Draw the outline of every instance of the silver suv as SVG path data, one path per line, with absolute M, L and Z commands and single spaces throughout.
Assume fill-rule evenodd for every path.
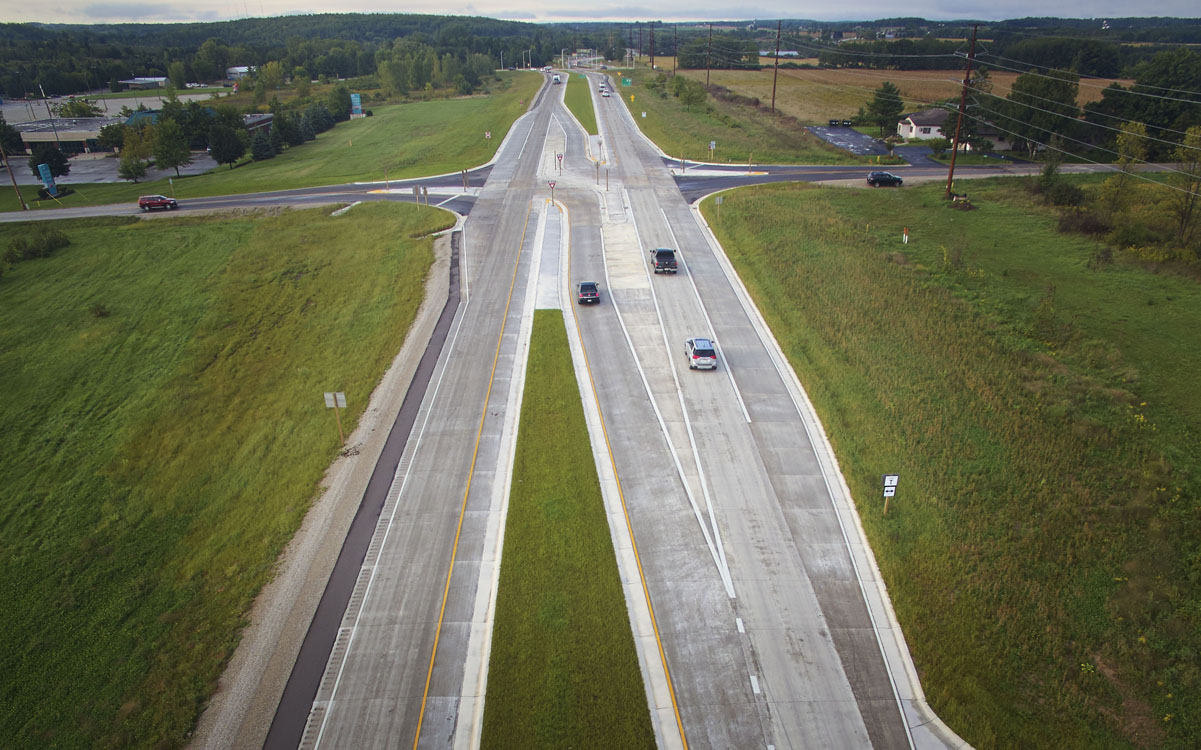
M 685 343 L 685 353 L 690 369 L 717 369 L 717 355 L 714 344 L 709 338 L 688 338 Z

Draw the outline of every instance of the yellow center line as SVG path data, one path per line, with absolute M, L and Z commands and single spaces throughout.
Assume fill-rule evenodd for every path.
M 579 338 L 591 389 L 613 473 L 639 576 L 642 589 L 647 606 L 659 654 L 663 667 L 675 718 L 684 750 L 688 750 L 688 745 L 658 626 L 636 542 L 608 434 L 580 325 L 576 305 L 569 302 Z M 568 276 L 570 281 L 572 256 L 570 231 L 568 231 Z
M 498 363 L 509 311 L 525 240 L 528 230 L 528 224 L 533 205 L 531 200 L 527 213 L 509 290 L 503 319 L 482 411 L 467 482 L 463 497 L 441 604 L 432 652 L 426 677 L 416 731 L 413 743 L 414 750 L 418 746 L 430 685 L 449 593 L 449 589 L 466 509 L 467 502 L 481 441 L 485 417 L 488 413 L 488 405 Z

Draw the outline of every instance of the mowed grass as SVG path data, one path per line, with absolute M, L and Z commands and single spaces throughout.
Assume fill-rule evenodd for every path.
M 776 82 L 776 105 L 779 110 L 809 125 L 825 125 L 830 118 L 851 118 L 874 97 L 874 93 L 886 80 L 900 88 L 907 112 L 925 108 L 935 102 L 959 96 L 963 70 L 892 71 L 836 68 L 818 69 L 796 69 L 780 68 Z M 714 70 L 710 72 L 710 82 L 745 96 L 758 98 L 766 104 L 771 100 L 773 69 L 767 67 L 757 71 Z M 1129 79 L 1090 79 L 1080 84 L 1078 102 L 1081 106 L 1100 99 L 1103 89 L 1115 81 L 1125 86 L 1132 85 Z M 992 93 L 1000 97 L 1008 95 L 1018 74 L 1005 71 L 990 71 Z M 705 80 L 705 70 L 686 70 L 679 73 L 701 81 Z
M 1194 748 L 1201 745 L 1201 664 L 1196 649 L 1201 640 L 1201 488 L 1197 448 L 1201 425 L 1201 352 L 1195 344 L 1201 325 L 1201 289 L 1194 280 L 1122 260 L 1099 264 L 1096 242 L 1056 232 L 1054 216 L 1013 179 L 972 182 L 973 212 L 948 209 L 938 185 L 885 192 L 778 185 L 728 192 L 720 208 L 707 198 L 704 211 L 816 405 L 855 498 L 926 691 L 937 713 L 975 747 Z M 899 493 L 883 516 L 879 476 L 900 473 Z M 910 244 L 900 244 L 903 226 L 910 230 Z
M 277 556 L 300 524 L 325 470 L 340 448 L 333 416 L 323 405 L 322 391 L 345 391 L 349 405 L 342 415 L 343 427 L 353 431 L 370 394 L 400 347 L 423 296 L 423 282 L 433 258 L 431 232 L 454 221 L 442 211 L 398 204 L 366 204 L 336 218 L 324 210 L 163 220 L 93 219 L 57 223 L 72 243 L 49 258 L 20 262 L 0 280 L 0 380 L 6 397 L 0 412 L 0 544 L 0 633 L 0 744 L 7 748 L 181 748 L 235 645 L 250 602 L 272 573 Z M 28 225 L 0 225 L 0 246 L 31 230 Z M 105 305 L 109 315 L 96 318 L 92 305 Z
M 566 79 L 565 104 L 579 122 L 590 135 L 598 134 L 596 119 L 591 94 L 589 81 L 578 74 L 573 75 L 567 74 Z
M 632 87 L 617 86 L 614 95 L 620 96 L 629 108 L 637 124 L 645 134 L 670 156 L 702 161 L 709 161 L 708 143 L 716 141 L 716 150 L 712 160 L 723 163 L 745 163 L 749 159 L 762 164 L 867 164 L 867 158 L 854 156 L 825 142 L 797 124 L 749 106 L 718 101 L 709 96 L 704 106 L 686 107 L 669 92 L 664 96 L 646 86 L 654 77 L 648 69 L 614 72 L 614 78 L 631 77 Z M 699 71 L 702 82 L 705 71 Z
M 490 660 L 481 747 L 488 748 L 654 748 L 655 742 L 643 685 L 562 316 L 559 310 L 540 310 L 535 313 L 506 526 Z
M 317 136 L 315 141 L 287 150 L 270 160 L 251 162 L 232 170 L 223 164 L 206 174 L 174 179 L 174 188 L 164 180 L 136 183 L 84 184 L 60 202 L 65 207 L 136 201 L 138 196 L 152 193 L 173 194 L 179 199 L 298 188 L 362 181 L 378 181 L 444 174 L 482 165 L 491 159 L 514 121 L 527 110 L 544 77 L 533 73 L 504 73 L 510 85 L 490 95 L 374 107 L 374 117 L 344 122 Z M 21 210 L 12 191 L 0 191 L 0 210 Z M 27 201 L 35 201 L 38 186 L 22 186 Z M 42 207 L 59 208 L 55 201 L 43 201 Z M 73 188 L 69 178 L 60 182 Z M 487 130 L 493 134 L 491 139 L 484 138 Z

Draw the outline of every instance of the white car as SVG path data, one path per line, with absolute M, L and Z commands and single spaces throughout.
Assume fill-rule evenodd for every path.
M 708 338 L 697 337 L 687 339 L 685 343 L 685 353 L 688 360 L 689 369 L 717 369 L 717 355 L 714 343 Z
M 609 98 L 610 94 L 608 90 L 604 90 L 601 92 L 601 96 L 605 98 Z

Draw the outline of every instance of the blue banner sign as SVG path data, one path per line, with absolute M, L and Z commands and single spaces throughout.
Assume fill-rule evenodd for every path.
M 352 114 L 358 115 L 362 115 L 361 96 L 357 93 L 351 93 L 352 110 Z
M 52 196 L 57 196 L 57 190 L 48 164 L 43 163 L 38 165 L 39 174 L 45 186 L 47 192 Z

